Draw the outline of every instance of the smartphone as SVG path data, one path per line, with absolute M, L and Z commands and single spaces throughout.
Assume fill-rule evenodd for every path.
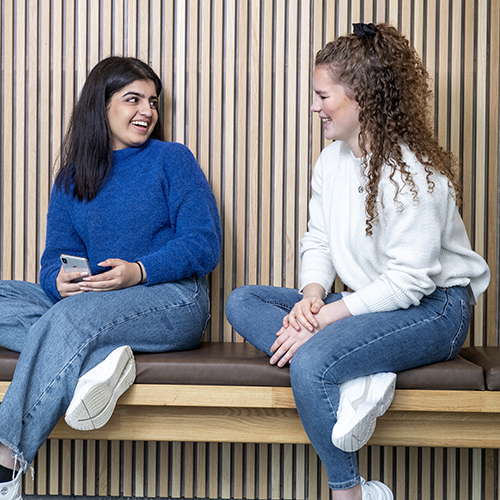
M 73 256 L 64 254 L 61 254 L 60 257 L 63 268 L 66 273 L 75 272 L 85 272 L 89 275 L 91 274 L 90 267 L 87 259 L 82 257 Z M 77 282 L 82 281 L 83 277 L 76 278 L 70 282 Z

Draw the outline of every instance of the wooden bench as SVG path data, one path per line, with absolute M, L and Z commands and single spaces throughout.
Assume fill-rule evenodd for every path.
M 120 398 L 113 417 L 103 428 L 85 433 L 73 430 L 61 420 L 49 437 L 58 439 L 135 440 L 213 442 L 290 443 L 309 443 L 295 408 L 288 370 L 269 365 L 268 358 L 247 343 L 204 343 L 196 350 L 173 353 L 136 355 L 138 373 L 136 383 Z M 500 347 L 467 347 L 453 360 L 399 373 L 394 403 L 379 421 L 369 445 L 500 448 Z M 17 354 L 0 348 L 0 398 L 5 394 L 17 360 Z

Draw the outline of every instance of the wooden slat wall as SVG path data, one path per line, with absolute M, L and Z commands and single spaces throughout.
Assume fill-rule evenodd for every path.
M 335 36 L 349 32 L 352 22 L 389 21 L 405 33 L 422 57 L 434 82 L 435 129 L 440 141 L 461 157 L 464 194 L 462 212 L 474 248 L 488 259 L 493 279 L 489 290 L 476 307 L 469 342 L 476 345 L 499 345 L 500 222 L 499 193 L 500 1 L 489 0 L 0 0 L 0 206 L 0 278 L 36 281 L 45 238 L 45 219 L 54 165 L 71 109 L 90 69 L 97 61 L 111 54 L 136 56 L 148 61 L 163 79 L 165 90 L 162 103 L 167 138 L 187 144 L 195 154 L 214 189 L 225 233 L 222 263 L 212 275 L 212 319 L 206 338 L 212 341 L 241 341 L 224 319 L 224 303 L 232 288 L 247 283 L 297 286 L 299 240 L 306 227 L 312 165 L 324 145 L 319 120 L 310 114 L 312 62 L 316 51 Z M 51 441 L 38 453 L 35 483 L 27 478 L 26 490 L 35 494 L 155 496 L 227 498 L 327 498 L 326 479 L 312 448 L 301 446 L 69 441 Z M 360 452 L 361 469 L 366 476 L 384 477 L 401 498 L 498 498 L 498 451 L 373 447 Z
M 35 461 L 35 481 L 29 473 L 24 476 L 24 494 L 37 496 L 52 495 L 184 498 L 237 499 L 330 499 L 325 470 L 311 445 L 280 445 L 213 443 L 123 442 L 50 440 L 41 449 Z M 360 472 L 363 477 L 383 481 L 392 488 L 396 499 L 421 500 L 454 499 L 461 500 L 498 499 L 498 475 L 500 471 L 498 450 L 443 448 L 372 447 L 364 447 L 358 454 Z

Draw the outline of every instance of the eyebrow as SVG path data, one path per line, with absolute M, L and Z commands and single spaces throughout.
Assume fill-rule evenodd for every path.
M 143 98 L 147 97 L 143 94 L 137 92 L 131 91 L 130 91 L 126 93 L 121 97 L 131 96 L 129 95 L 136 96 L 142 98 Z M 148 98 L 151 99 L 158 99 L 158 96 L 156 95 L 152 95 Z

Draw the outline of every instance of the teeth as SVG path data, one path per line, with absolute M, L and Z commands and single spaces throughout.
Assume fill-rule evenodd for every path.
M 322 118 L 322 122 L 325 123 L 331 122 L 331 119 L 329 118 Z
M 133 121 L 132 124 L 143 127 L 147 127 L 148 125 L 148 123 L 144 121 Z

